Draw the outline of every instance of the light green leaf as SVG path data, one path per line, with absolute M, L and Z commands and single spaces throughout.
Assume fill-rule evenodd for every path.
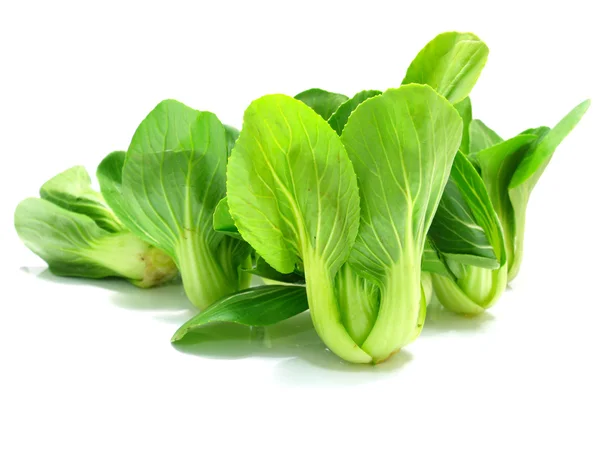
M 240 277 L 239 267 L 248 260 L 249 248 L 244 242 L 217 232 L 213 229 L 213 214 L 218 203 L 225 195 L 225 182 L 227 155 L 226 130 L 213 113 L 196 111 L 172 99 L 159 104 L 138 127 L 125 158 L 120 185 L 118 181 L 118 157 L 114 156 L 115 161 L 109 160 L 104 167 L 112 170 L 98 170 L 106 176 L 98 176 L 102 185 L 109 179 L 110 187 L 104 186 L 102 191 L 107 201 L 123 221 L 136 233 L 173 257 L 181 273 L 186 294 L 197 307 L 204 308 L 223 296 L 248 286 L 249 276 Z
M 227 198 L 223 198 L 217 205 L 215 212 L 213 216 L 213 228 L 217 231 L 238 239 L 242 239 L 238 231 L 234 221 L 229 211 L 229 207 L 227 202 Z
M 245 112 L 243 128 L 228 164 L 227 183 L 229 210 L 242 237 L 278 272 L 289 274 L 301 266 L 305 274 L 311 315 L 318 333 L 331 350 L 346 360 L 356 362 L 368 362 L 372 359 L 356 345 L 342 324 L 334 287 L 334 276 L 348 256 L 357 232 L 359 216 L 359 200 L 355 174 L 340 139 L 329 125 L 309 107 L 299 101 L 283 95 L 269 95 L 254 101 Z
M 124 230 L 123 226 L 106 204 L 101 194 L 92 188 L 90 177 L 85 168 L 81 166 L 75 166 L 57 175 L 45 183 L 40 190 L 40 197 L 70 211 L 86 215 L 95 221 L 98 226 L 110 232 L 120 231 Z
M 210 323 L 219 322 L 235 323 L 250 326 L 265 326 L 272 325 L 308 310 L 308 305 L 305 288 L 300 286 L 288 286 L 274 285 L 272 286 L 261 286 L 240 291 L 224 298 L 215 303 L 188 321 L 178 329 L 172 338 L 172 342 L 180 341 L 188 334 Z
M 480 120 L 472 120 L 470 128 L 470 147 L 469 154 L 475 154 L 480 151 L 496 145 L 502 142 L 503 140 L 500 136 L 488 127 Z
M 447 32 L 437 36 L 422 49 L 410 65 L 402 84 L 416 83 L 429 85 L 453 104 L 459 103 L 470 94 L 486 62 L 489 51 L 487 46 L 476 36 L 471 33 Z
M 383 92 L 376 90 L 365 90 L 356 94 L 355 96 L 341 104 L 331 116 L 328 121 L 331 127 L 335 130 L 338 135 L 341 135 L 342 131 L 348 120 L 351 114 L 361 103 L 370 98 L 381 94 Z
M 15 227 L 20 238 L 28 248 L 47 262 L 51 271 L 55 274 L 61 276 L 93 278 L 102 278 L 114 276 L 122 277 L 141 287 L 151 287 L 173 278 L 177 273 L 175 266 L 168 256 L 140 240 L 132 234 L 126 231 L 111 233 L 99 227 L 94 220 L 87 216 L 64 209 L 44 199 L 28 198 L 20 203 L 15 212 Z
M 468 155 L 470 152 L 470 127 L 472 120 L 472 107 L 470 98 L 466 97 L 465 99 L 458 103 L 454 105 L 461 117 L 463 121 L 463 131 L 461 143 L 460 150 L 463 154 Z
M 462 131 L 462 120 L 452 105 L 428 86 L 409 85 L 396 89 L 391 89 L 362 103 L 350 117 L 342 134 L 342 139 L 357 174 L 361 199 L 361 223 L 357 239 L 349 260 L 352 266 L 381 289 L 381 305 L 376 323 L 362 347 L 377 361 L 383 360 L 416 337 L 421 305 L 421 287 L 420 282 L 421 262 L 426 236 L 449 175 L 454 157 L 459 148 Z
M 347 101 L 348 97 L 342 94 L 334 93 L 317 88 L 313 88 L 302 92 L 296 95 L 294 98 L 303 102 L 311 108 L 324 119 L 328 120 L 338 108 L 343 103 Z

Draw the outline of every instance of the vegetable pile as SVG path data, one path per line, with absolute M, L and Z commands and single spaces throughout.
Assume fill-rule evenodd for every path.
M 174 333 L 173 342 L 210 322 L 232 322 L 252 326 L 269 326 L 309 309 L 314 327 L 328 348 L 347 362 L 380 363 L 418 337 L 425 322 L 427 305 L 434 296 L 448 311 L 471 316 L 490 308 L 518 274 L 522 259 L 526 212 L 529 196 L 560 143 L 578 123 L 590 105 L 588 100 L 575 107 L 554 127 L 531 128 L 505 141 L 479 120 L 472 120 L 470 94 L 487 60 L 488 47 L 472 33 L 447 32 L 436 36 L 413 60 L 400 87 L 385 91 L 365 90 L 351 97 L 314 88 L 294 96 L 268 95 L 253 101 L 244 113 L 242 132 L 221 123 L 213 113 L 197 111 L 171 99 L 162 102 L 140 123 L 127 150 L 110 153 L 96 170 L 101 192 L 93 191 L 86 169 L 76 165 L 42 185 L 39 198 L 24 199 L 15 211 L 15 227 L 24 244 L 46 261 L 55 275 L 93 278 L 121 277 L 142 288 L 156 286 L 180 276 L 188 299 L 200 312 Z M 264 285 L 249 287 L 253 276 Z

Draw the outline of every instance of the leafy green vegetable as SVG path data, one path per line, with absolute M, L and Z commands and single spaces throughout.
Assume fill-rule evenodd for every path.
M 274 324 L 294 316 L 308 309 L 306 290 L 300 286 L 287 286 L 276 285 L 272 286 L 262 286 L 239 291 L 216 302 L 181 326 L 170 340 L 175 343 L 190 333 L 210 323 L 219 322 L 228 322 L 251 326 L 266 326 Z
M 467 97 L 475 84 L 487 60 L 489 49 L 478 37 L 471 33 L 446 32 L 437 36 L 422 49 L 410 65 L 402 84 L 416 83 L 429 85 L 453 104 L 457 104 Z
M 507 245 L 508 267 L 508 281 L 514 279 L 518 273 L 523 255 L 523 243 L 525 226 L 526 210 L 530 195 L 557 147 L 579 122 L 589 107 L 591 101 L 587 100 L 573 109 L 552 129 L 543 127 L 535 130 L 527 130 L 527 133 L 480 151 L 475 154 L 481 168 L 482 176 L 503 226 Z
M 296 95 L 294 98 L 301 101 L 310 107 L 320 115 L 323 119 L 327 120 L 331 117 L 341 104 L 348 101 L 348 97 L 342 94 L 334 93 L 317 88 L 313 88 L 302 92 Z
M 227 180 L 229 209 L 241 235 L 274 269 L 282 273 L 290 273 L 301 267 L 306 277 L 306 289 L 312 317 L 317 332 L 332 351 L 344 359 L 354 362 L 371 362 L 371 357 L 357 346 L 342 323 L 335 291 L 334 277 L 347 258 L 355 238 L 359 219 L 359 200 L 355 174 L 340 139 L 323 119 L 303 103 L 282 95 L 269 95 L 254 101 L 245 112 L 243 128 L 229 162 Z
M 213 215 L 217 205 L 225 194 L 225 174 L 228 149 L 226 130 L 213 113 L 196 111 L 172 99 L 159 104 L 138 127 L 126 155 L 112 153 L 97 169 L 103 195 L 123 223 L 141 238 L 161 249 L 172 257 L 180 270 L 187 296 L 193 304 L 202 309 L 224 296 L 248 286 L 250 276 L 239 269 L 248 265 L 250 248 L 244 242 L 213 230 Z
M 15 227 L 19 236 L 27 247 L 47 262 L 51 271 L 56 275 L 63 276 L 93 278 L 102 278 L 114 276 L 125 278 L 139 287 L 152 287 L 174 278 L 177 274 L 177 270 L 171 258 L 163 252 L 140 240 L 122 226 L 105 204 L 100 194 L 92 190 L 89 176 L 84 168 L 77 166 L 58 175 L 43 185 L 41 190 L 43 198 L 29 198 L 22 201 L 15 210 Z
M 95 221 L 99 227 L 111 232 L 124 230 L 124 227 L 114 214 L 108 207 L 101 194 L 92 188 L 90 177 L 85 168 L 81 166 L 75 166 L 57 175 L 42 185 L 40 189 L 40 197 L 49 201 L 67 210 L 86 215 Z
M 507 269 L 504 236 L 500 222 L 480 176 L 466 156 L 458 152 L 453 165 L 451 175 L 430 230 L 432 240 L 449 250 L 454 244 L 456 250 L 440 254 L 455 277 L 441 276 L 432 272 L 432 283 L 439 301 L 448 309 L 461 314 L 476 314 L 491 306 L 505 290 Z M 479 248 L 481 253 L 476 255 L 473 248 Z M 465 242 L 469 243 L 468 249 L 462 248 Z
M 452 162 L 460 144 L 462 129 L 462 120 L 452 105 L 428 86 L 410 85 L 395 89 L 391 89 L 362 103 L 350 117 L 341 136 L 357 174 L 361 199 L 361 226 L 349 260 L 353 268 L 381 289 L 380 307 L 376 322 L 362 347 L 376 361 L 384 360 L 393 353 L 412 341 L 418 334 L 418 325 L 423 306 L 420 283 L 421 263 L 427 233 L 450 173 Z

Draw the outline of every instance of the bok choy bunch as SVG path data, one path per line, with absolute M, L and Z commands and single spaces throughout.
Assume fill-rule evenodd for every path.
M 15 227 L 25 245 L 47 262 L 52 273 L 63 276 L 92 278 L 121 277 L 140 287 L 152 287 L 172 279 L 177 275 L 177 270 L 172 260 L 167 254 L 143 241 L 127 230 L 106 204 L 101 194 L 92 189 L 91 180 L 85 168 L 76 166 L 54 177 L 43 185 L 40 191 L 41 198 L 29 198 L 22 201 L 15 210 Z
M 399 86 L 386 90 L 364 90 L 350 96 L 313 87 L 292 97 L 278 93 L 258 98 L 244 111 L 242 131 L 222 124 L 213 113 L 197 111 L 171 99 L 160 103 L 138 126 L 127 151 L 112 152 L 96 170 L 102 194 L 92 191 L 86 171 L 75 167 L 43 186 L 40 199 L 27 199 L 16 209 L 15 224 L 24 242 L 48 262 L 52 271 L 65 275 L 96 277 L 118 275 L 144 287 L 160 283 L 180 272 L 187 297 L 201 311 L 176 331 L 173 343 L 211 322 L 229 322 L 258 327 L 269 326 L 309 309 L 317 333 L 330 350 L 349 363 L 380 363 L 417 338 L 426 322 L 427 305 L 436 298 L 448 310 L 470 316 L 492 307 L 518 272 L 523 256 L 526 208 L 532 191 L 559 144 L 578 123 L 589 106 L 589 100 L 579 105 L 555 126 L 530 129 L 505 141 L 473 116 L 470 94 L 486 65 L 489 48 L 473 33 L 448 32 L 438 35 L 416 55 Z M 250 276 L 260 277 L 265 285 L 250 287 Z

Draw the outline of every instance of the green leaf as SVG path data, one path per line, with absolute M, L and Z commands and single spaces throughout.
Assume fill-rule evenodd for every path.
M 550 161 L 556 149 L 560 144 L 575 127 L 585 114 L 591 104 L 590 100 L 586 100 L 569 112 L 559 123 L 540 139 L 540 141 L 527 152 L 520 163 L 511 180 L 509 187 L 511 189 L 516 188 L 522 184 L 527 183 L 526 189 L 531 191 L 539 179 L 544 170 Z
M 163 253 L 158 251 L 126 231 L 111 233 L 99 227 L 94 220 L 87 216 L 64 209 L 44 199 L 28 198 L 20 203 L 15 212 L 15 227 L 20 238 L 28 248 L 47 262 L 51 271 L 55 274 L 61 276 L 93 278 L 102 278 L 116 276 L 125 278 L 141 287 L 149 287 L 159 284 L 176 276 L 177 272 L 172 260 Z
M 410 65 L 402 84 L 416 83 L 429 85 L 453 104 L 459 103 L 469 95 L 486 63 L 489 51 L 487 46 L 476 36 L 471 33 L 446 32 L 437 36 L 422 49 Z
M 282 274 L 271 267 L 262 257 L 258 256 L 255 263 L 251 269 L 244 269 L 250 273 L 267 279 L 290 284 L 305 284 L 305 278 L 303 273 L 299 270 L 286 274 Z
M 305 276 L 311 315 L 318 333 L 331 350 L 346 360 L 356 362 L 368 362 L 372 359 L 356 345 L 342 324 L 334 287 L 334 276 L 348 256 L 357 232 L 359 217 L 359 200 L 355 174 L 339 137 L 327 123 L 309 107 L 299 101 L 283 95 L 269 95 L 254 101 L 245 112 L 242 131 L 229 161 L 227 172 L 227 186 L 229 210 L 242 237 L 278 272 L 290 273 L 302 266 Z
M 324 119 L 327 120 L 331 117 L 341 104 L 347 101 L 348 97 L 342 94 L 334 93 L 317 88 L 313 88 L 302 92 L 296 95 L 294 98 L 303 102 L 311 108 Z
M 429 273 L 432 273 L 453 278 L 454 276 L 451 270 L 447 266 L 445 259 L 438 252 L 438 251 L 432 243 L 430 239 L 427 239 L 425 245 L 422 258 L 422 271 Z
M 591 104 L 588 99 L 571 110 L 552 130 L 544 129 L 532 130 L 539 138 L 526 149 L 510 180 L 508 187 L 508 196 L 514 212 L 514 257 L 510 265 L 508 276 L 509 281 L 515 278 L 519 270 L 523 255 L 523 246 L 526 215 L 526 211 L 530 195 L 551 159 L 557 147 L 575 127 L 580 121 Z
M 472 120 L 470 128 L 470 147 L 469 154 L 475 154 L 480 151 L 496 145 L 502 142 L 503 140 L 500 136 L 488 127 L 480 120 Z
M 229 211 L 229 207 L 228 205 L 227 198 L 223 198 L 217 205 L 213 217 L 213 228 L 217 231 L 238 239 L 242 239 L 238 231 L 234 221 Z
M 101 194 L 95 191 L 92 187 L 90 177 L 85 168 L 81 166 L 75 166 L 57 175 L 45 183 L 40 190 L 40 197 L 70 211 L 86 215 L 95 221 L 98 226 L 110 232 L 120 231 L 124 230 L 123 226 L 106 204 Z
M 453 106 L 430 87 L 421 85 L 410 85 L 395 89 L 391 89 L 362 103 L 350 117 L 341 136 L 357 174 L 361 199 L 361 225 L 349 262 L 362 275 L 381 288 L 381 305 L 375 326 L 362 346 L 376 361 L 383 360 L 415 338 L 421 311 L 421 287 L 420 283 L 421 263 L 426 236 L 450 173 L 454 157 L 459 148 L 462 131 L 462 120 Z
M 338 135 L 341 135 L 342 131 L 348 120 L 351 114 L 361 103 L 370 98 L 381 94 L 383 92 L 376 90 L 365 90 L 356 94 L 355 96 L 341 104 L 331 116 L 328 121 L 331 127 L 335 130 Z
M 226 134 L 227 149 L 228 155 L 230 155 L 233 148 L 234 147 L 238 137 L 239 137 L 239 130 L 231 126 L 223 124 Z
M 481 170 L 481 175 L 495 210 L 500 220 L 504 234 L 507 259 L 509 270 L 514 258 L 514 238 L 516 230 L 515 216 L 513 207 L 508 192 L 508 188 L 511 178 L 523 157 L 529 145 L 537 139 L 536 135 L 520 135 L 478 152 L 476 156 Z
M 305 287 L 299 286 L 289 286 L 273 285 L 271 286 L 261 286 L 240 291 L 224 298 L 215 303 L 188 321 L 178 329 L 172 338 L 171 342 L 177 342 L 190 333 L 210 323 L 219 322 L 228 322 L 251 326 L 265 326 L 272 325 L 296 315 L 308 309 L 308 305 Z
M 492 269 L 496 269 L 505 263 L 506 259 L 503 234 L 500 222 L 486 190 L 484 182 L 465 155 L 458 153 L 453 164 L 450 178 L 446 186 L 439 206 L 430 229 L 429 234 L 438 249 L 446 256 L 460 263 Z
M 224 197 L 227 155 L 226 130 L 214 114 L 194 110 L 172 99 L 159 104 L 138 127 L 127 152 L 119 183 L 118 160 L 122 156 L 111 156 L 98 171 L 104 197 L 113 209 L 132 231 L 173 257 L 181 273 L 186 293 L 193 304 L 202 309 L 224 296 L 247 286 L 250 277 L 240 277 L 238 269 L 247 261 L 250 249 L 243 241 L 226 236 L 213 230 L 213 216 L 218 202 Z M 108 180 L 109 186 L 103 184 Z
M 463 121 L 463 131 L 461 143 L 460 150 L 463 154 L 468 155 L 470 152 L 470 127 L 472 120 L 472 107 L 470 98 L 466 97 L 465 99 L 458 103 L 454 105 L 461 117 Z

